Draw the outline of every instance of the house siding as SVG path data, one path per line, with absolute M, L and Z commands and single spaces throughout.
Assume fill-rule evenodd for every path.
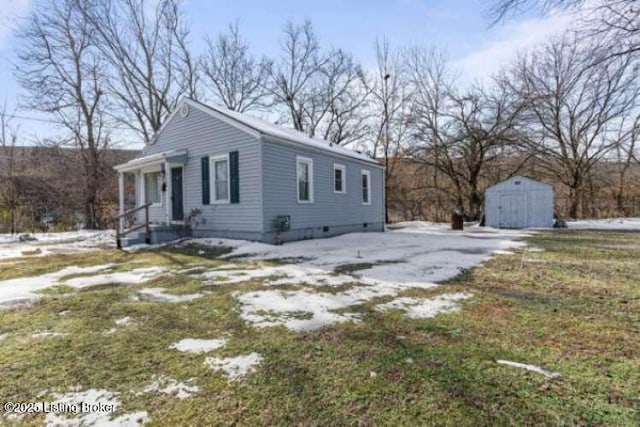
M 166 124 L 153 143 L 144 149 L 141 156 L 147 156 L 172 150 L 187 149 L 187 162 L 183 167 L 183 194 L 185 219 L 193 209 L 199 209 L 203 212 L 197 217 L 194 235 L 229 235 L 236 234 L 250 236 L 258 236 L 263 232 L 261 163 L 260 156 L 259 139 L 196 108 L 191 108 L 187 118 L 177 114 Z M 209 205 L 202 205 L 201 172 L 201 157 L 207 156 L 212 157 L 223 155 L 235 150 L 239 151 L 240 204 L 214 204 L 213 199 Z M 150 216 L 154 222 L 161 222 L 166 220 L 166 206 L 169 187 L 163 194 L 163 206 L 150 208 Z M 137 194 L 141 195 L 139 183 Z
M 262 168 L 264 177 L 263 185 L 265 241 L 276 241 L 274 221 L 278 215 L 290 215 L 292 230 L 277 237 L 282 240 L 294 240 L 306 238 L 325 237 L 332 235 L 355 231 L 384 231 L 384 174 L 383 169 L 378 166 L 345 158 L 327 153 L 322 153 L 269 141 L 262 141 Z M 297 198 L 297 165 L 296 161 L 299 156 L 313 159 L 313 203 L 298 203 Z M 346 194 L 334 193 L 333 168 L 334 163 L 346 166 Z M 367 205 L 362 204 L 361 170 L 368 170 L 371 175 L 371 203 Z

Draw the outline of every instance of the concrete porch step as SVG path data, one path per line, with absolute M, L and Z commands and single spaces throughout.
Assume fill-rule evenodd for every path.
M 182 238 L 187 237 L 185 231 L 184 226 L 178 225 L 170 225 L 154 224 L 150 226 L 151 244 L 154 244 L 168 242 Z M 144 230 L 133 232 L 122 238 L 121 239 L 121 247 L 126 247 L 134 245 L 147 243 L 145 241 L 145 234 Z

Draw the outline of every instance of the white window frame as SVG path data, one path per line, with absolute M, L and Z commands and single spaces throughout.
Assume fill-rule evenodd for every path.
M 371 205 L 371 174 L 369 170 L 364 170 L 364 168 L 361 172 L 360 189 L 360 195 L 362 202 L 363 205 Z M 367 177 L 367 202 L 364 201 L 362 197 L 362 192 L 364 188 L 362 186 L 362 179 L 363 175 Z
M 333 163 L 333 187 L 334 193 L 339 194 L 346 194 L 346 166 L 342 164 Z M 336 190 L 336 185 L 335 174 L 336 170 L 340 170 L 342 173 L 342 188 L 341 192 Z
M 230 170 L 229 153 L 226 154 L 217 156 L 210 156 L 210 204 L 230 204 Z M 216 172 L 215 163 L 222 161 L 227 161 L 227 198 L 219 200 L 217 198 Z
M 308 157 L 296 156 L 296 176 L 295 187 L 297 202 L 301 204 L 310 204 L 314 203 L 314 182 L 313 163 L 313 159 Z M 309 177 L 309 200 L 300 200 L 299 182 L 300 178 L 299 173 L 299 165 L 303 163 L 308 165 Z
M 157 180 L 158 182 L 158 202 L 151 203 L 151 207 L 161 207 L 163 204 L 163 194 L 162 190 L 163 180 L 162 171 L 154 170 L 142 171 L 141 188 L 141 206 L 146 204 L 146 175 L 154 174 L 158 174 Z

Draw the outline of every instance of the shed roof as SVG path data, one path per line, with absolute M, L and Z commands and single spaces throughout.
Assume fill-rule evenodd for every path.
M 499 190 L 500 188 L 509 186 L 509 184 L 515 181 L 527 181 L 530 185 L 532 184 L 538 186 L 542 186 L 550 188 L 548 189 L 553 189 L 553 186 L 547 183 L 520 175 L 516 175 L 487 188 L 485 191 L 488 192 Z

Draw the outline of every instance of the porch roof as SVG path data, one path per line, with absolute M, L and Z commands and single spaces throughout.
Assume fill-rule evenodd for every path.
M 113 167 L 119 172 L 129 172 L 137 170 L 147 166 L 169 162 L 175 164 L 185 164 L 187 161 L 187 150 L 174 150 L 136 158 L 128 162 Z

